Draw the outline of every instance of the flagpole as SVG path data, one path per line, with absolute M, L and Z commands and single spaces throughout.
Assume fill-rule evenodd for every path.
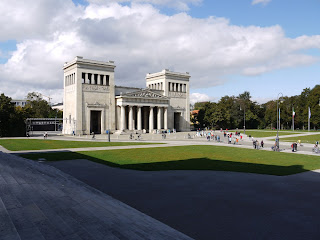
M 292 131 L 294 131 L 294 115 L 295 117 L 294 113 L 294 109 L 293 107 L 292 118 Z
M 308 131 L 310 131 L 310 114 L 311 116 L 310 111 L 310 107 L 308 107 Z

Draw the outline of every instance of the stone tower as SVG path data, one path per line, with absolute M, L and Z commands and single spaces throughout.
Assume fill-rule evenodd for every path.
M 103 133 L 107 130 L 115 131 L 115 95 L 114 72 L 115 66 L 113 61 L 106 62 L 84 59 L 78 56 L 71 61 L 64 64 L 64 99 L 63 122 L 63 134 L 89 134 L 92 132 L 98 133 Z
M 146 75 L 146 85 L 150 90 L 155 91 L 169 98 L 170 100 L 168 111 L 168 128 L 174 128 L 178 131 L 190 131 L 190 114 L 189 91 L 189 82 L 190 76 L 188 72 L 184 73 L 173 72 L 166 69 L 160 72 Z

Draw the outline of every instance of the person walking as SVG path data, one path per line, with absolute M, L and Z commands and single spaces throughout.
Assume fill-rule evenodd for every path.
M 262 139 L 261 142 L 261 144 L 260 144 L 262 148 L 264 147 L 264 143 Z

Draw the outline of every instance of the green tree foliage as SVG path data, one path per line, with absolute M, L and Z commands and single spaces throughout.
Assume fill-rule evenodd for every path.
M 27 103 L 25 107 L 15 106 L 11 101 L 12 99 L 8 97 L 3 94 L 0 95 L 0 137 L 11 136 L 25 136 L 26 131 L 25 126 L 25 120 L 28 118 L 62 118 L 63 113 L 60 111 L 53 110 L 47 101 L 43 100 L 40 94 L 36 93 L 29 93 L 27 97 Z
M 9 136 L 10 131 L 12 128 L 11 124 L 11 120 L 14 118 L 15 112 L 15 107 L 13 103 L 11 103 L 11 101 L 12 99 L 6 96 L 2 93 L 0 96 L 0 137 L 7 136 Z
M 217 103 L 209 102 L 194 104 L 200 109 L 198 119 L 199 123 L 199 127 L 206 127 L 218 129 L 223 128 L 235 129 L 236 128 L 242 129 L 244 125 L 244 116 L 245 120 L 246 128 L 256 129 L 259 128 L 276 128 L 277 124 L 277 104 L 280 109 L 280 118 L 281 128 L 286 129 L 292 129 L 293 109 L 295 110 L 294 123 L 295 129 L 307 129 L 308 123 L 308 106 L 311 110 L 311 116 L 310 123 L 312 129 L 316 129 L 320 128 L 320 85 L 316 85 L 313 89 L 306 88 L 298 95 L 289 97 L 285 96 L 281 96 L 279 99 L 272 100 L 263 104 L 259 104 L 251 100 L 251 95 L 247 91 L 236 96 L 223 96 Z

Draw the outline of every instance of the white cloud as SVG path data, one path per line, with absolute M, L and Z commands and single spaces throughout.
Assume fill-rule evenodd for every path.
M 171 8 L 173 8 L 180 11 L 186 11 L 190 10 L 190 5 L 200 5 L 202 2 L 202 0 L 86 0 L 90 3 L 99 4 L 119 3 L 129 3 L 151 4 L 157 6 Z
M 210 101 L 210 97 L 206 94 L 198 93 L 191 93 L 190 96 L 190 103 L 193 104 L 197 102 L 203 102 Z
M 191 93 L 190 96 L 190 103 L 193 104 L 197 102 L 206 102 L 211 100 L 213 99 L 206 94 L 200 93 Z
M 272 1 L 270 0 L 253 0 L 252 2 L 252 6 L 253 5 L 259 4 L 266 5 L 270 2 Z
M 261 27 L 255 26 L 244 27 L 230 24 L 227 19 L 211 17 L 203 19 L 193 18 L 184 12 L 170 16 L 164 15 L 156 8 L 149 4 L 134 3 L 129 6 L 123 6 L 118 3 L 105 1 L 97 3 L 91 3 L 86 7 L 74 5 L 71 0 L 36 0 L 34 1 L 50 3 L 37 6 L 37 11 L 29 8 L 30 1 L 23 1 L 11 0 L 13 5 L 8 8 L 17 15 L 21 12 L 26 14 L 9 21 L 7 17 L 0 12 L 0 24 L 6 22 L 6 26 L 0 33 L 0 40 L 18 39 L 17 50 L 13 52 L 7 63 L 0 65 L 0 92 L 4 92 L 8 95 L 24 94 L 35 89 L 40 89 L 46 95 L 61 91 L 63 82 L 62 66 L 64 62 L 72 60 L 75 56 L 82 56 L 89 59 L 106 60 L 115 60 L 116 66 L 115 78 L 117 85 L 144 87 L 145 83 L 144 77 L 146 73 L 160 71 L 166 68 L 176 71 L 190 72 L 191 76 L 190 84 L 192 89 L 215 86 L 226 82 L 230 74 L 254 75 L 272 71 L 276 69 L 307 65 L 319 60 L 314 56 L 301 52 L 307 49 L 320 48 L 320 35 L 312 36 L 301 36 L 295 39 L 287 38 L 280 26 Z M 5 0 L 0 2 L 0 9 L 4 9 L 9 2 Z M 188 1 L 191 3 L 199 1 Z

